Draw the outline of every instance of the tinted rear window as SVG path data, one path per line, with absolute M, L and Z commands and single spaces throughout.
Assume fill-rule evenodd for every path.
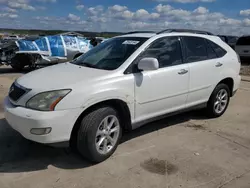
M 237 45 L 250 45 L 250 36 L 246 37 L 240 37 L 237 42 Z
M 227 52 L 226 50 L 225 50 L 221 47 L 213 42 L 209 40 L 208 41 L 209 45 L 211 46 L 216 53 L 217 54 L 217 58 L 218 56 L 219 58 L 224 56 Z

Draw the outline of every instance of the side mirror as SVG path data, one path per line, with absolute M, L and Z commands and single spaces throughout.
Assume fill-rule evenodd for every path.
M 159 69 L 159 63 L 157 59 L 155 58 L 144 58 L 140 60 L 138 64 L 138 69 L 141 70 L 146 71 L 155 70 Z

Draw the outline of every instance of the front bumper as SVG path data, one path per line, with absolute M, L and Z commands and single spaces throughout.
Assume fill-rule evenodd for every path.
M 40 143 L 47 144 L 51 144 L 61 142 L 66 142 L 70 140 L 71 132 L 75 123 L 77 119 L 80 115 L 83 109 L 74 109 L 57 111 L 47 112 L 43 112 L 29 109 L 22 107 L 17 107 L 12 105 L 7 96 L 4 101 L 4 105 L 5 117 L 10 126 L 17 131 L 24 137 L 29 140 L 31 140 Z M 31 129 L 48 128 L 49 126 L 51 129 L 51 133 L 44 135 L 36 135 L 30 133 Z

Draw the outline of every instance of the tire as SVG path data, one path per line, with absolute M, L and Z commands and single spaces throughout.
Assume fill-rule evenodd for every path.
M 96 109 L 89 113 L 82 119 L 80 127 L 78 131 L 77 138 L 77 149 L 82 156 L 90 161 L 95 163 L 99 163 L 105 160 L 111 156 L 115 151 L 118 145 L 121 138 L 122 132 L 121 123 L 116 110 L 111 107 L 101 107 L 98 109 Z M 114 118 L 115 123 L 110 127 L 110 131 L 107 131 L 104 136 L 105 131 L 103 122 L 107 119 L 108 125 Z M 110 137 L 107 136 L 114 128 L 116 126 L 119 131 L 110 134 Z M 99 147 L 95 144 L 98 142 L 101 143 Z M 114 138 L 111 143 L 110 139 L 113 135 Z M 108 147 L 104 147 L 105 144 Z
M 32 71 L 36 69 L 37 67 L 37 65 L 35 64 L 30 64 L 29 66 L 29 70 Z
M 19 54 L 15 56 L 11 59 L 11 67 L 14 69 L 18 71 L 22 71 L 23 70 L 25 66 L 30 64 L 30 60 L 28 56 L 24 54 Z
M 228 107 L 230 100 L 230 92 L 229 87 L 225 84 L 222 83 L 222 84 L 217 85 L 212 94 L 210 97 L 209 101 L 208 101 L 206 110 L 208 117 L 212 118 L 216 118 L 221 116 L 224 114 Z M 224 95 L 225 93 L 226 97 L 222 98 Z M 219 106 L 217 105 L 221 105 L 221 109 Z M 221 102 L 218 102 L 219 101 Z
M 23 70 L 25 66 L 20 64 L 11 64 L 11 66 L 14 70 L 18 71 L 22 71 Z

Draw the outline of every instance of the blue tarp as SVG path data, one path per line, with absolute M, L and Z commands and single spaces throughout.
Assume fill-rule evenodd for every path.
M 85 38 L 80 38 L 78 39 L 79 43 L 79 47 L 80 51 L 84 51 L 87 47 L 89 50 L 93 48 L 94 47 L 90 44 L 90 40 L 84 39 Z
M 43 51 L 49 51 L 47 43 L 46 38 L 42 38 L 35 41 L 35 42 L 40 50 Z
M 37 48 L 32 41 L 22 40 L 18 40 L 20 41 L 16 41 L 18 42 L 19 50 L 22 51 L 37 51 L 38 49 Z
M 51 56 L 65 57 L 68 54 L 65 54 L 64 48 L 61 36 L 49 36 L 47 37 L 49 42 L 51 52 Z
M 77 50 L 78 49 L 77 38 L 72 36 L 63 36 L 63 37 L 65 44 L 66 48 L 69 49 Z
M 73 51 L 78 51 L 82 53 L 86 53 L 89 50 L 93 48 L 94 47 L 90 44 L 90 40 L 87 40 L 86 38 L 70 36 L 60 35 L 56 35 L 54 36 L 46 36 L 34 41 L 35 42 L 25 40 L 21 40 L 17 41 L 17 45 L 19 46 L 19 51 L 28 51 L 37 52 L 41 51 L 46 52 L 52 56 L 61 57 L 65 57 L 67 56 L 67 52 L 68 50 Z

